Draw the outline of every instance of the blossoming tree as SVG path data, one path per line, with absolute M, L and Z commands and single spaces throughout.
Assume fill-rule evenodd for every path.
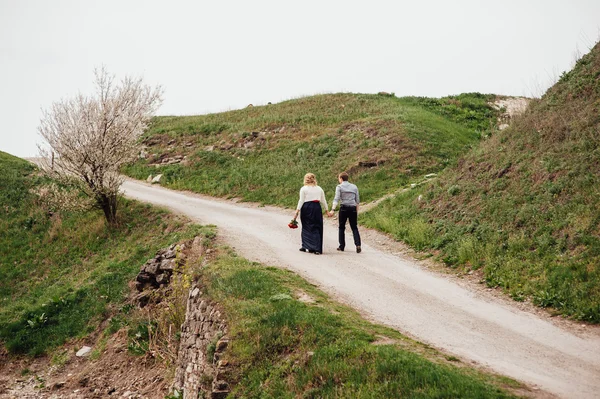
M 147 127 L 150 120 L 162 102 L 162 88 L 146 85 L 141 78 L 126 77 L 119 82 L 115 82 L 115 78 L 103 68 L 95 71 L 96 94 L 92 96 L 78 95 L 72 98 L 55 102 L 49 110 L 45 110 L 38 130 L 44 141 L 39 147 L 43 170 L 53 177 L 61 179 L 78 179 L 85 194 L 91 197 L 97 206 L 102 209 L 109 224 L 115 224 L 119 188 L 123 180 L 119 172 L 121 166 L 134 160 L 139 153 L 139 137 Z

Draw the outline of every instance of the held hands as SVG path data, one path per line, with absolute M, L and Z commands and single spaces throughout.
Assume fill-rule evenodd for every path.
M 328 211 L 327 214 L 328 217 L 330 217 L 334 216 L 334 212 L 332 211 Z

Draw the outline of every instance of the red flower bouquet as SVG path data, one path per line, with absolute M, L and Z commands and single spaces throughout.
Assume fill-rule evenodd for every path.
M 292 219 L 290 223 L 288 225 L 289 228 L 294 229 L 298 228 L 298 223 L 296 219 Z

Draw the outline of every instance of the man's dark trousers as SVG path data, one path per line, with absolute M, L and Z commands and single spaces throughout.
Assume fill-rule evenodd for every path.
M 357 211 L 355 206 L 341 206 L 339 213 L 339 239 L 340 249 L 344 250 L 345 246 L 345 229 L 346 221 L 349 220 L 349 223 L 352 230 L 355 246 L 361 246 L 361 241 L 360 236 L 357 225 Z

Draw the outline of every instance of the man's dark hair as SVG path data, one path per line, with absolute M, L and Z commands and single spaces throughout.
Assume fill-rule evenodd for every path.
M 349 177 L 347 173 L 345 172 L 343 172 L 339 174 L 339 178 L 340 178 L 344 181 L 348 181 Z

